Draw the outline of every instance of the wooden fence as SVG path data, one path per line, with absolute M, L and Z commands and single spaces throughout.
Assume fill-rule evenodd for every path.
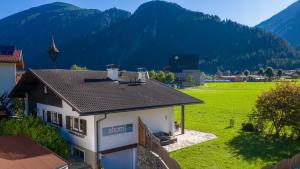
M 265 169 L 300 169 L 300 154 L 298 154 L 296 155 L 290 159 L 285 159 L 281 161 L 277 164 L 273 166 L 269 166 L 262 168 Z
M 169 153 L 161 146 L 160 141 L 158 138 L 154 136 L 140 118 L 138 118 L 139 124 L 138 130 L 139 134 L 139 143 L 142 147 L 143 146 L 156 154 L 160 157 L 169 169 L 181 169 L 177 161 L 170 157 Z

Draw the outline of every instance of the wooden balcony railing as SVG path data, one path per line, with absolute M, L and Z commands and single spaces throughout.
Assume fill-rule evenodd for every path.
M 139 145 L 144 146 L 144 147 L 158 155 L 163 161 L 169 169 L 181 169 L 177 161 L 170 157 L 169 153 L 161 146 L 160 141 L 157 137 L 154 136 L 140 118 L 138 119 L 139 123 L 138 129 L 139 135 Z

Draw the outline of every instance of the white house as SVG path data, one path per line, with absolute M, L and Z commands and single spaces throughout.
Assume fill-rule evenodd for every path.
M 0 46 L 0 95 L 5 93 L 9 93 L 10 91 L 15 85 L 18 79 L 17 70 L 17 68 L 23 68 L 23 62 L 22 51 L 18 49 L 17 49 L 13 46 Z
M 138 116 L 144 122 L 153 133 L 158 132 L 162 132 L 174 135 L 174 121 L 173 106 L 177 105 L 194 104 L 202 103 L 201 101 L 178 91 L 156 81 L 148 79 L 138 79 L 145 77 L 133 72 L 119 72 L 116 67 L 110 66 L 107 71 L 82 71 L 60 70 L 33 70 L 29 69 L 22 77 L 10 95 L 14 97 L 25 97 L 27 108 L 26 112 L 40 116 L 46 122 L 50 124 L 61 128 L 61 133 L 66 140 L 71 144 L 73 156 L 83 160 L 93 168 L 97 168 L 99 164 L 103 165 L 105 169 L 136 169 L 136 147 L 138 143 Z

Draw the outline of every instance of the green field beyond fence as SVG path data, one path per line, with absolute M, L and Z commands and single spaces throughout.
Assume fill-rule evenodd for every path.
M 247 115 L 251 112 L 254 107 L 257 97 L 261 92 L 269 89 L 277 84 L 270 82 L 242 82 L 240 83 L 209 83 L 204 86 L 192 89 L 186 89 L 181 91 L 205 101 L 203 105 L 196 105 L 186 106 L 186 119 L 185 124 L 187 129 L 191 129 L 200 131 L 213 133 L 217 135 L 217 139 L 203 143 L 181 150 L 174 152 L 171 154 L 180 164 L 185 169 L 223 169 L 227 168 L 238 169 L 246 169 L 251 168 L 256 169 L 266 165 L 272 164 L 284 158 L 292 157 L 296 153 L 300 152 L 300 141 L 293 141 L 286 139 L 266 139 L 256 134 L 250 133 L 244 133 L 240 131 L 241 125 L 247 119 Z M 176 120 L 180 122 L 180 109 L 176 107 L 175 116 Z M 235 123 L 235 127 L 229 129 L 229 123 L 230 119 L 234 119 Z

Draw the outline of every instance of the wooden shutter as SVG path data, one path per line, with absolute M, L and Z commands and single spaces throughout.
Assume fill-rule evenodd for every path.
M 85 136 L 87 131 L 86 126 L 86 120 L 80 119 L 80 127 L 82 131 L 82 132 Z
M 45 110 L 42 110 L 42 114 L 43 112 L 42 117 L 42 118 L 44 122 L 46 121 L 45 116 Z
M 66 116 L 66 128 L 70 130 L 71 128 L 71 117 L 70 116 Z
M 51 112 L 49 111 L 47 111 L 47 122 L 50 123 L 51 123 Z
M 61 128 L 62 126 L 62 114 L 58 114 L 58 124 Z

